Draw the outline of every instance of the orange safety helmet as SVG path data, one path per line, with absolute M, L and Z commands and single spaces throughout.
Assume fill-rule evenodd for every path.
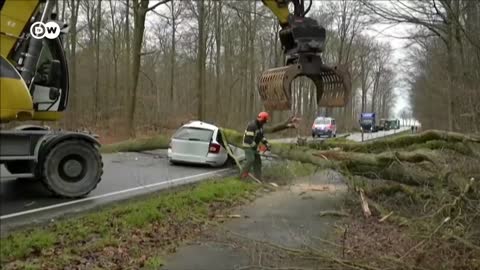
M 257 117 L 257 120 L 261 121 L 266 122 L 268 121 L 270 117 L 268 113 L 266 112 L 260 112 Z

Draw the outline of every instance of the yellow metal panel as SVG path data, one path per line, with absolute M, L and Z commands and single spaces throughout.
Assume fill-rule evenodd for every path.
M 281 1 L 273 0 L 262 0 L 262 3 L 270 9 L 278 19 L 279 21 L 282 25 L 288 23 L 288 18 L 290 13 L 287 5 L 282 4 L 278 3 Z
M 45 121 L 55 121 L 60 120 L 63 116 L 62 112 L 58 112 L 54 111 L 50 112 L 35 112 L 34 116 L 32 120 Z
M 1 56 L 7 57 L 7 56 L 15 44 L 18 38 L 21 34 L 39 4 L 39 0 L 6 0 L 5 4 L 0 12 L 0 32 L 0 50 Z
M 33 104 L 32 99 L 28 90 L 23 80 L 17 79 L 8 78 L 2 77 L 4 78 L 0 78 L 0 119 L 2 122 L 16 120 L 20 117 L 19 121 L 20 120 L 27 120 L 32 118 L 34 112 L 33 109 Z

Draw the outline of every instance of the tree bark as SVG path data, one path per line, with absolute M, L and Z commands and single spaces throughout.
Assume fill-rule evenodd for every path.
M 125 104 L 128 108 L 129 104 L 129 100 L 131 96 L 131 91 L 132 91 L 131 87 L 133 78 L 131 70 L 131 66 L 132 56 L 131 51 L 130 28 L 130 0 L 126 0 L 125 27 L 125 31 L 126 53 L 126 75 L 127 73 L 126 80 L 126 89 L 123 104 Z M 131 132 L 130 131 L 129 128 L 133 126 L 133 121 L 132 123 L 128 123 L 126 127 L 127 129 L 127 133 Z M 131 0 L 134 1 L 138 1 L 136 0 Z
M 173 105 L 175 101 L 175 95 L 174 91 L 175 87 L 175 68 L 176 60 L 175 62 L 176 54 L 176 30 L 177 26 L 176 23 L 175 2 L 171 0 L 171 16 L 172 20 L 171 27 L 172 25 L 171 32 L 172 30 L 171 39 L 171 43 L 170 64 L 170 88 L 169 86 L 170 92 L 170 104 Z
M 109 0 L 110 12 L 112 27 L 112 44 L 113 48 L 112 49 L 114 69 L 114 75 L 113 88 L 112 95 L 109 90 L 106 94 L 110 97 L 109 100 L 113 99 L 114 102 L 109 104 L 106 109 L 107 118 L 110 118 L 111 112 L 111 106 L 114 106 L 114 104 L 121 104 L 121 95 L 118 95 L 118 60 L 117 37 L 117 28 L 115 20 L 116 9 L 112 6 L 112 0 Z
M 134 123 L 135 121 L 135 116 L 137 100 L 137 90 L 138 82 L 141 60 L 141 52 L 142 46 L 145 27 L 145 19 L 149 1 L 147 0 L 133 0 L 134 19 L 133 46 L 132 57 L 133 55 L 132 69 L 132 73 L 131 75 L 132 81 L 130 93 L 130 97 L 128 111 L 128 126 L 129 132 L 131 137 L 135 137 L 136 134 L 135 129 L 136 127 Z
M 76 67 L 77 63 L 76 59 L 77 31 L 77 22 L 80 3 L 74 0 L 71 0 L 71 11 L 72 13 L 70 17 L 70 47 L 71 45 L 70 54 L 70 69 L 71 77 L 70 88 L 69 90 L 72 97 L 72 106 L 71 110 L 75 113 L 79 107 L 81 109 L 80 102 L 80 96 L 77 92 L 76 85 L 76 80 L 77 76 L 76 75 L 77 69 Z M 81 119 L 81 117 L 74 117 L 75 121 L 71 122 L 77 123 L 78 119 Z
M 197 114 L 198 120 L 204 120 L 204 113 L 205 79 L 205 61 L 206 55 L 205 29 L 205 11 L 204 0 L 197 0 L 198 14 L 198 34 L 197 61 L 197 70 L 198 74 L 197 83 L 197 99 L 198 103 Z
M 215 41 L 216 47 L 215 54 L 216 52 L 215 59 L 215 106 L 219 106 L 218 107 L 219 112 L 224 110 L 223 102 L 221 100 L 222 95 L 222 91 L 220 87 L 221 81 L 221 51 L 222 37 L 221 33 L 222 11 L 222 1 L 220 0 L 215 2 L 216 7 L 215 12 Z
M 255 102 L 256 86 L 255 88 L 256 73 L 255 64 L 256 66 L 255 55 L 255 50 L 256 26 L 256 1 L 249 1 L 249 9 L 251 4 L 253 4 L 253 20 L 249 14 L 249 20 L 250 18 L 251 25 L 249 33 L 249 53 L 248 51 L 250 81 L 249 82 L 249 90 L 248 90 L 250 98 L 249 103 L 250 104 L 249 111 L 254 113 L 255 109 Z
M 456 62 L 454 52 L 455 54 L 455 26 L 454 22 L 453 22 L 455 18 L 452 9 L 447 13 L 448 19 L 448 35 L 447 39 L 448 41 L 447 45 L 448 73 L 448 79 L 447 98 L 448 106 L 447 104 L 448 116 L 448 131 L 454 131 L 455 112 L 454 103 L 454 95 L 456 79 L 456 70 L 455 66 Z
M 99 109 L 100 95 L 100 86 L 99 88 L 100 80 L 100 42 L 101 14 L 102 16 L 101 8 L 102 10 L 101 0 L 98 0 L 97 5 L 97 9 L 96 28 L 96 40 L 95 38 L 96 43 L 95 60 L 96 65 L 95 88 L 95 101 L 94 122 L 94 126 L 96 126 L 98 122 L 98 118 L 100 113 Z

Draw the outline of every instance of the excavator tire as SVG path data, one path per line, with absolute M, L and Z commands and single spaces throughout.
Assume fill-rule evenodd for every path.
M 83 197 L 90 193 L 97 185 L 100 181 L 103 173 L 103 165 L 102 158 L 98 150 L 93 144 L 83 140 L 76 139 L 73 139 L 60 142 L 51 149 L 43 160 L 43 164 L 39 164 L 42 168 L 42 181 L 48 190 L 57 196 L 65 198 L 78 198 Z

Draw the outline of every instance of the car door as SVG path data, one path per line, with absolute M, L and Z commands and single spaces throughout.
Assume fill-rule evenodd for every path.
M 201 128 L 184 126 L 177 131 L 173 136 L 171 146 L 173 159 L 182 161 L 191 162 L 205 162 L 205 160 L 209 150 L 209 146 L 212 138 L 213 132 L 212 130 Z

